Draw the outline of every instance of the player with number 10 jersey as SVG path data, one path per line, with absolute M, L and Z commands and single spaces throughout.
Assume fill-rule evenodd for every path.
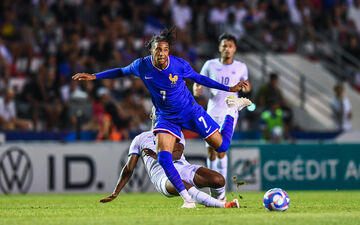
M 231 86 L 236 84 L 241 81 L 248 81 L 248 70 L 246 65 L 240 61 L 234 59 L 231 64 L 224 64 L 220 62 L 220 58 L 217 58 L 206 61 L 200 73 L 216 81 L 225 85 Z M 210 116 L 219 124 L 222 124 L 226 114 L 226 104 L 224 100 L 229 96 L 233 96 L 238 97 L 238 93 L 232 93 L 215 89 L 210 89 L 210 97 L 208 102 L 207 111 Z M 237 117 L 233 119 L 235 120 L 234 126 L 236 126 Z

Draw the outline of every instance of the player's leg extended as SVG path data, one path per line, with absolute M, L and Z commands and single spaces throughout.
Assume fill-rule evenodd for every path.
M 190 184 L 184 181 L 183 182 L 184 184 L 189 193 L 194 200 L 199 204 L 204 205 L 209 207 L 224 208 L 239 208 L 239 205 L 237 200 L 235 198 L 232 202 L 227 202 L 221 201 L 212 197 L 204 192 L 200 191 Z M 166 185 L 166 189 L 169 194 L 175 195 L 179 195 L 175 188 L 168 179 Z
M 247 106 L 251 105 L 252 103 L 251 101 L 245 98 L 228 98 L 226 99 L 228 106 L 226 116 L 220 132 L 216 132 L 212 135 L 205 139 L 209 145 L 213 147 L 217 152 L 225 152 L 229 149 L 228 148 L 230 145 L 233 133 L 234 118 L 236 118 L 237 113 L 242 109 Z
M 168 133 L 157 133 L 156 136 L 156 143 L 158 154 L 158 161 L 164 170 L 166 175 L 170 181 L 174 186 L 183 199 L 184 199 L 185 203 L 193 203 L 192 199 L 185 188 L 184 184 L 183 184 L 179 174 L 175 167 L 174 166 L 172 160 L 172 153 L 176 140 L 176 138 L 172 135 Z

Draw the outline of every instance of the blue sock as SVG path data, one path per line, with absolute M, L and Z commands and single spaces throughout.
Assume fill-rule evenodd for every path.
M 167 176 L 170 181 L 174 186 L 179 193 L 184 190 L 185 190 L 185 187 L 182 181 L 178 172 L 174 166 L 172 160 L 172 155 L 170 152 L 164 151 L 160 151 L 158 154 L 158 161 L 164 170 Z
M 230 115 L 226 115 L 223 125 L 220 132 L 223 140 L 221 145 L 217 150 L 216 148 L 216 152 L 226 152 L 228 149 L 230 145 L 233 133 L 233 128 L 234 118 Z

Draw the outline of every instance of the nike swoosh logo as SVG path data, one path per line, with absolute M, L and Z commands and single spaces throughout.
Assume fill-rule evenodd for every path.
M 207 131 L 206 129 L 206 133 L 208 133 L 210 131 L 211 127 L 211 125 Z
M 145 75 L 145 79 L 153 79 L 153 77 L 146 77 Z

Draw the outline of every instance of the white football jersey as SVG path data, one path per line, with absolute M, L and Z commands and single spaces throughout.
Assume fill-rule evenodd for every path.
M 239 82 L 248 80 L 248 70 L 246 64 L 243 63 L 237 60 L 233 60 L 233 64 L 222 64 L 219 58 L 217 58 L 206 61 L 200 73 L 218 82 L 230 87 L 235 85 Z M 211 116 L 224 116 L 226 111 L 227 107 L 225 100 L 227 96 L 233 96 L 238 97 L 238 94 L 233 92 L 228 92 L 215 89 L 210 89 L 210 97 L 208 102 L 207 111 Z
M 139 155 L 141 158 L 145 166 L 145 168 L 150 178 L 151 182 L 155 184 L 156 180 L 156 179 L 160 173 L 164 173 L 164 171 L 160 164 L 159 165 L 158 161 L 149 156 L 145 156 L 145 154 L 142 150 L 147 149 L 145 148 L 150 149 L 154 151 L 156 154 L 156 146 L 155 137 L 152 131 L 148 131 L 140 134 L 134 138 L 130 146 L 129 151 L 129 156 L 133 154 Z M 185 140 L 182 133 L 182 138 L 179 142 L 185 146 Z M 185 160 L 184 154 L 183 156 L 182 154 L 181 160 Z

